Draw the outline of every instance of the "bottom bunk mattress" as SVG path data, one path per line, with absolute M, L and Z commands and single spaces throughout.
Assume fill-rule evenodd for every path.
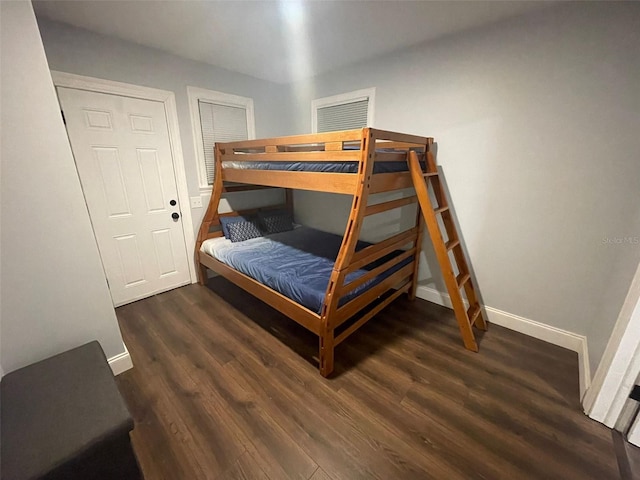
M 316 313 L 320 313 L 333 267 L 342 242 L 341 236 L 313 229 L 309 227 L 301 226 L 290 231 L 278 233 L 234 243 L 224 237 L 208 240 L 203 243 L 201 250 L 221 262 L 273 289 Z M 377 284 L 412 261 L 411 256 L 397 265 L 357 287 L 340 300 L 340 306 Z M 398 250 L 363 268 L 347 275 L 346 284 L 403 252 Z M 365 242 L 358 242 L 356 250 L 362 249 L 371 244 Z

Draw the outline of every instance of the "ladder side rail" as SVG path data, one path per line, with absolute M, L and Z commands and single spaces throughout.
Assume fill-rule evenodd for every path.
M 424 218 L 443 276 L 447 289 L 449 293 L 464 344 L 467 349 L 474 351 L 479 351 L 471 326 L 459 287 L 452 266 L 448 251 L 441 233 L 432 202 L 429 196 L 427 185 L 417 154 L 411 150 L 408 155 L 408 162 L 415 189 L 421 206 Z M 427 172 L 433 172 L 437 168 L 432 158 L 427 155 Z

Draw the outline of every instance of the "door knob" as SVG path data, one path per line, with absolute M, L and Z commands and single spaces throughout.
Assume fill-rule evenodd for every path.
M 177 212 L 173 212 L 175 213 L 171 213 L 173 214 L 171 215 L 174 220 L 178 220 L 180 217 L 180 216 Z
M 174 199 L 170 200 L 170 202 L 169 202 L 171 206 L 175 206 L 177 204 L 176 200 L 172 200 Z

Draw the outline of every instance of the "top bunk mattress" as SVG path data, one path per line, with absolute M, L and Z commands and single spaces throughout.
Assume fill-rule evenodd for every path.
M 313 162 L 303 161 L 234 161 L 230 160 L 222 162 L 222 168 L 237 169 L 269 170 L 282 171 L 299 171 L 333 173 L 358 173 L 358 161 L 352 161 Z M 406 161 L 380 161 L 374 163 L 373 174 L 386 173 L 395 173 L 408 171 L 408 166 Z M 417 152 L 423 168 L 425 168 L 424 159 L 424 153 Z M 392 150 L 378 149 L 377 153 L 388 153 L 393 152 Z M 355 148 L 345 148 L 345 150 L 358 150 Z
M 201 251 L 215 258 L 223 263 L 273 289 L 316 313 L 320 313 L 329 281 L 342 241 L 341 236 L 302 226 L 293 230 L 234 243 L 224 237 L 208 240 L 202 243 Z M 340 299 L 340 306 L 377 284 L 410 262 L 413 258 L 409 257 L 392 268 L 359 286 Z M 403 252 L 395 251 L 366 267 L 347 275 L 346 284 Z M 356 250 L 364 248 L 370 244 L 359 241 Z
M 267 162 L 254 161 L 250 162 L 224 161 L 221 168 L 238 169 L 271 170 L 280 171 L 302 171 L 313 172 L 336 173 L 358 173 L 358 162 L 352 161 L 338 162 L 285 162 L 281 161 Z M 400 161 L 389 161 L 385 162 L 374 162 L 373 174 L 384 173 L 394 173 L 408 171 L 408 166 L 406 162 Z

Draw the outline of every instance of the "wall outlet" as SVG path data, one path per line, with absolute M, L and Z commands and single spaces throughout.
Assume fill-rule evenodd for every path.
M 190 197 L 191 208 L 202 208 L 203 204 L 202 205 L 202 200 L 201 196 L 193 196 L 195 197 Z

